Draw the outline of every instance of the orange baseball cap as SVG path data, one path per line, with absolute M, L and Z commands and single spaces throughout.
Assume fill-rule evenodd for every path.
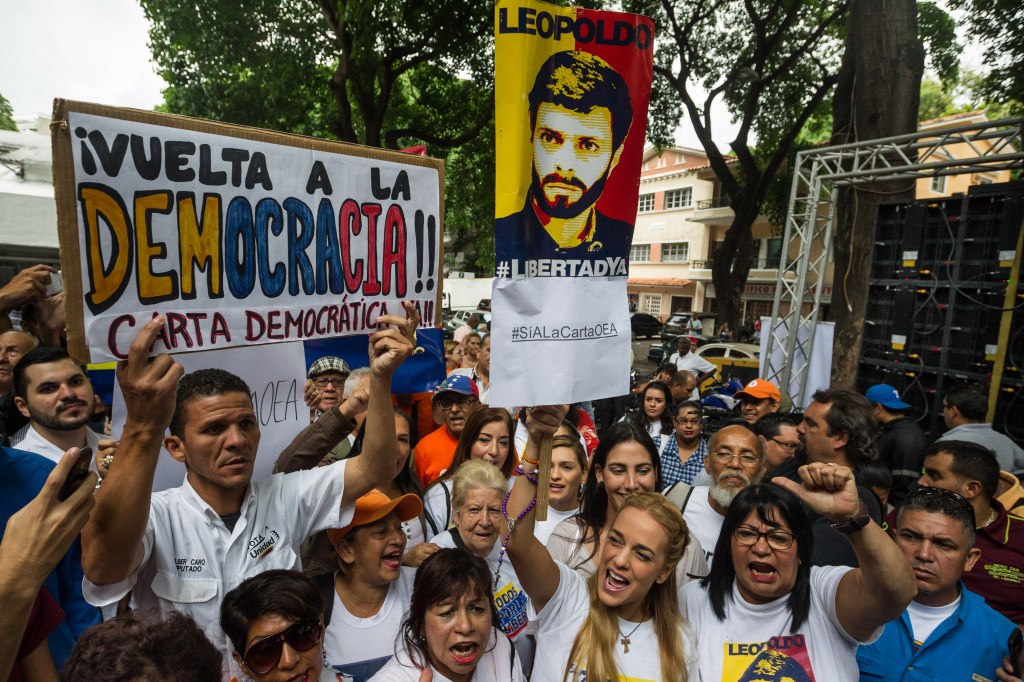
M 781 394 L 779 390 L 773 383 L 761 378 L 758 378 L 751 381 L 740 391 L 736 393 L 734 397 L 738 399 L 746 397 L 758 400 L 768 398 L 777 401 L 781 401 Z
M 381 491 L 374 489 L 356 500 L 353 519 L 346 527 L 328 529 L 327 534 L 332 545 L 337 549 L 337 543 L 355 529 L 379 520 L 387 516 L 393 511 L 397 511 L 401 521 L 408 521 L 418 516 L 423 510 L 422 500 L 415 494 L 406 494 L 392 500 Z

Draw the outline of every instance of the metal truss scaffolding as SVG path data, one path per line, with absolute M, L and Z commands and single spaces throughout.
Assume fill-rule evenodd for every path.
M 786 254 L 797 254 L 780 277 L 773 302 L 772 319 L 767 338 L 766 377 L 793 397 L 795 406 L 803 407 L 827 266 L 830 261 L 837 192 L 840 188 L 872 181 L 913 179 L 1024 168 L 1024 153 L 1021 142 L 1024 117 L 960 126 L 804 151 L 797 154 L 783 242 L 787 247 Z M 955 145 L 963 158 L 952 158 L 948 150 Z

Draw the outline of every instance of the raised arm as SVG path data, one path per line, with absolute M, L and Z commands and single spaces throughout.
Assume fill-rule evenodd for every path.
M 112 466 L 96 496 L 96 506 L 82 533 L 82 564 L 86 577 L 95 585 L 107 585 L 123 581 L 137 566 L 136 561 L 149 516 L 152 486 L 163 437 L 173 415 L 178 381 L 184 373 L 182 366 L 163 353 L 149 360 L 148 353 L 164 321 L 161 316 L 146 323 L 131 345 L 127 361 L 118 362 L 116 376 L 124 397 L 127 414 L 126 422 L 117 451 L 117 466 Z
M 300 432 L 279 456 L 274 467 L 274 473 L 295 471 L 311 469 L 321 464 L 332 448 L 349 436 L 356 427 L 355 418 L 358 414 L 366 410 L 368 396 L 364 390 L 356 389 L 351 396 L 339 405 L 333 407 Z
M 836 598 L 836 611 L 841 625 L 849 635 L 859 641 L 867 640 L 877 628 L 894 619 L 902 613 L 916 593 L 916 582 L 910 565 L 898 547 L 874 521 L 869 521 L 866 526 L 847 535 L 858 560 L 859 567 L 847 572 L 841 580 Z M 789 489 L 813 510 L 834 523 L 844 523 L 859 515 L 861 502 L 858 496 L 853 472 L 846 467 L 823 463 L 812 463 L 798 469 L 803 484 L 781 478 L 774 478 L 772 482 Z
M 59 490 L 78 457 L 79 448 L 71 448 L 50 473 L 43 488 L 31 502 L 9 518 L 0 548 L 0 603 L 3 607 L 3 617 L 0 621 L 0 680 L 7 679 L 15 663 L 33 603 L 46 577 L 66 553 L 79 532 L 85 524 L 93 504 L 92 492 L 97 478 L 91 472 L 65 502 L 56 499 Z
M 358 497 L 392 480 L 397 473 L 396 436 L 391 396 L 391 385 L 393 373 L 414 350 L 416 334 L 420 319 L 413 303 L 404 303 L 407 317 L 385 315 L 378 318 L 379 330 L 370 336 L 369 356 L 371 369 L 367 415 L 364 422 L 364 436 L 361 454 L 348 460 L 345 469 L 345 481 L 342 506 L 353 505 Z
M 507 538 L 507 554 L 524 589 L 532 601 L 537 612 L 541 611 L 557 590 L 559 582 L 559 571 L 547 548 L 535 537 L 535 506 L 531 503 L 536 499 L 537 487 L 525 474 L 516 478 L 505 508 L 507 516 L 506 527 L 502 530 L 503 542 Z M 521 467 L 526 474 L 536 476 L 537 466 L 527 460 L 539 461 L 539 446 L 544 435 L 552 436 L 560 425 L 563 413 L 562 406 L 528 408 L 527 425 L 529 435 Z

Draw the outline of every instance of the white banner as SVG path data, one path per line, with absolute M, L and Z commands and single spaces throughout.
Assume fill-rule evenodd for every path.
M 93 363 L 123 358 L 139 327 L 158 312 L 168 319 L 153 352 L 185 352 L 372 332 L 378 314 L 402 314 L 400 300 L 415 301 L 426 326 L 433 326 L 441 279 L 441 172 L 423 159 L 380 150 L 368 151 L 264 131 L 225 128 L 236 136 L 70 111 L 67 116 L 74 177 L 73 187 L 62 186 L 61 196 L 72 198 L 74 222 L 62 227 L 62 251 L 79 255 L 74 267 L 81 270 L 83 332 Z M 308 146 L 337 148 L 337 153 Z M 215 125 L 190 121 L 195 127 Z
M 808 368 L 806 381 L 802 395 L 797 395 L 799 387 L 795 378 L 790 383 L 789 387 L 779 386 L 780 390 L 787 392 L 793 401 L 794 409 L 803 410 L 808 406 L 815 391 L 828 388 L 831 384 L 831 369 L 833 353 L 834 323 L 819 321 L 816 325 L 812 352 Z M 771 379 L 772 368 L 782 367 L 782 347 L 788 336 L 788 328 L 780 320 L 778 329 L 775 333 L 779 340 L 770 359 L 767 354 L 767 343 L 772 330 L 771 317 L 761 317 L 761 337 L 760 372 L 759 376 Z M 801 346 L 806 343 L 808 336 L 807 327 L 800 327 L 798 335 L 798 341 L 794 350 L 794 356 L 789 361 L 790 367 L 800 367 L 808 362 Z
M 253 481 L 259 481 L 270 475 L 277 457 L 299 432 L 309 424 L 309 410 L 304 404 L 303 393 L 306 371 L 303 343 L 290 343 L 184 354 L 174 357 L 189 373 L 198 369 L 219 368 L 244 377 L 250 389 L 256 414 L 260 425 L 261 437 L 253 473 Z M 161 451 L 155 475 L 153 490 L 157 491 L 180 486 L 185 476 L 185 468 L 165 451 Z M 112 412 L 112 437 L 119 438 L 123 430 L 126 416 L 124 400 L 119 387 L 115 382 Z
M 571 403 L 623 395 L 629 392 L 631 337 L 625 278 L 545 278 L 523 279 L 495 278 L 492 299 L 491 381 L 488 404 L 506 407 Z

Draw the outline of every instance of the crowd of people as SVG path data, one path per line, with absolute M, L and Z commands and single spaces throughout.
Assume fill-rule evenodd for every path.
M 143 325 L 116 373 L 127 416 L 117 440 L 109 436 L 109 407 L 97 398 L 87 372 L 64 351 L 62 303 L 44 295 L 52 268 L 37 265 L 0 288 L 0 529 L 0 679 L 35 681 L 350 681 L 771 680 L 1022 680 L 1020 652 L 1010 646 L 1024 624 L 1024 450 L 985 423 L 987 396 L 978 388 L 956 384 L 942 396 L 947 432 L 930 444 L 896 389 L 881 383 L 862 394 L 836 387 L 817 391 L 801 413 L 773 383 L 758 377 L 736 394 L 737 407 L 711 421 L 698 389 L 716 370 L 701 363 L 687 340 L 640 392 L 638 410 L 598 429 L 588 404 L 504 408 L 489 405 L 491 338 L 472 317 L 445 346 L 446 373 L 428 399 L 428 429 L 391 390 L 393 373 L 416 348 L 417 310 L 381 317 L 368 342 L 368 367 L 353 368 L 341 357 L 320 357 L 308 369 L 304 395 L 311 421 L 278 456 L 271 476 L 255 481 L 252 471 L 262 431 L 245 380 L 219 368 L 186 372 L 172 356 L 149 354 L 164 319 Z M 156 462 L 167 455 L 184 465 L 181 486 L 153 493 Z M 547 517 L 538 521 L 538 485 L 546 472 Z

